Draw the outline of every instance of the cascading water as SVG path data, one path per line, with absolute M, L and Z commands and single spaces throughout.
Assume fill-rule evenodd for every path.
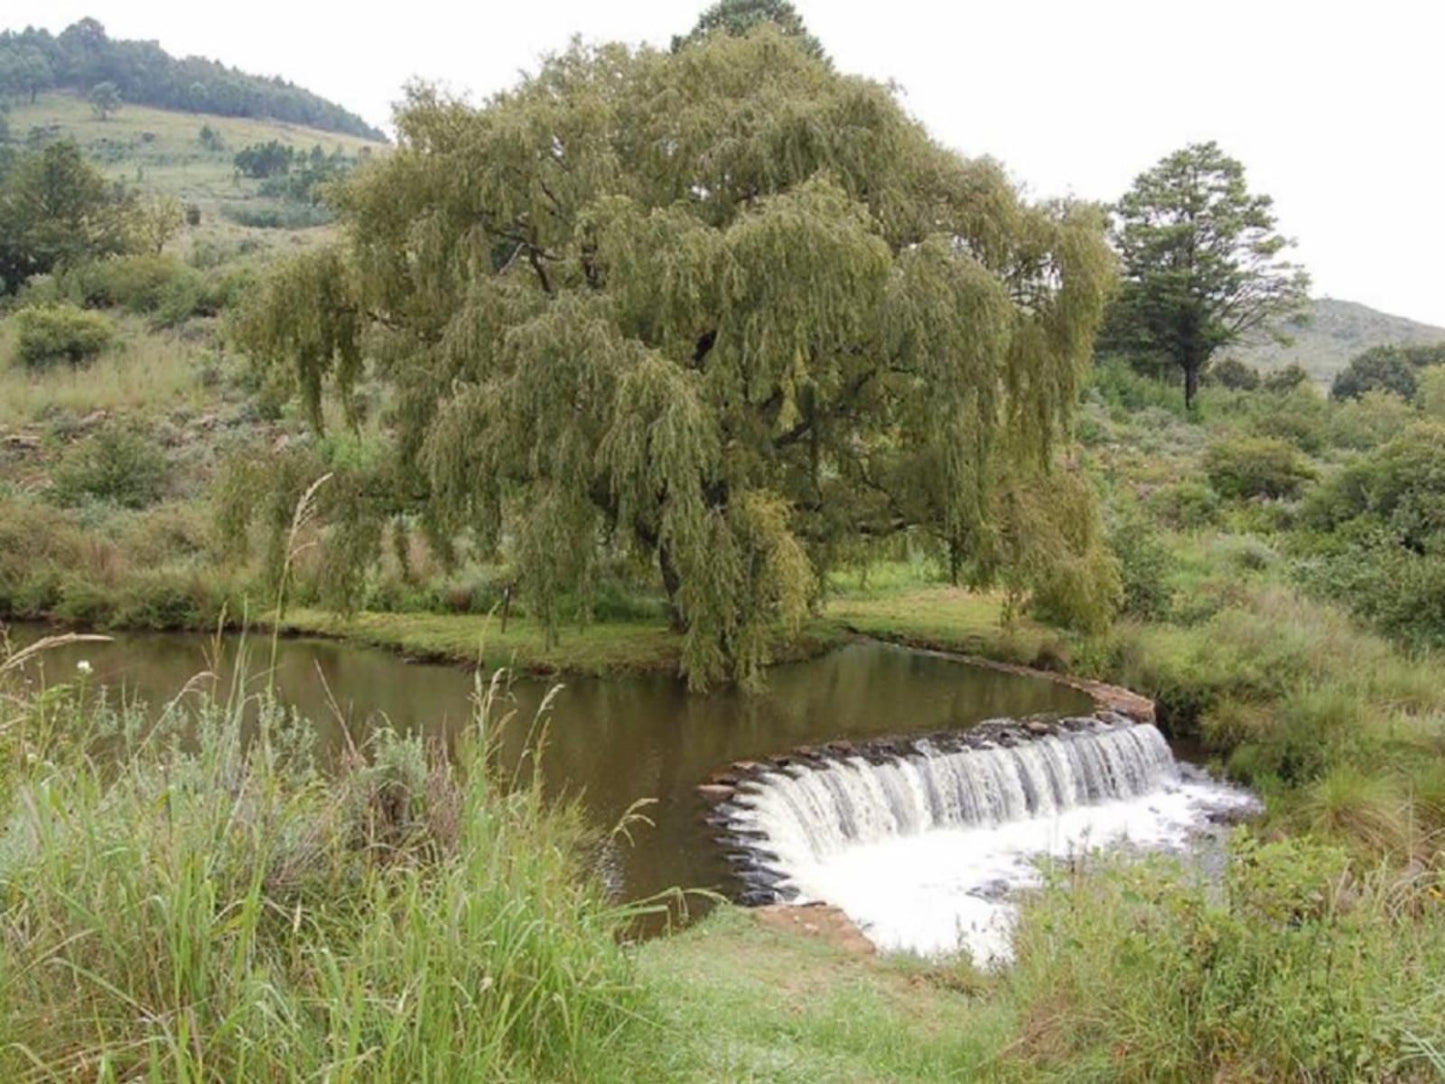
M 1040 857 L 1063 857 L 1101 846 L 1122 844 L 1179 849 L 1223 812 L 1236 813 L 1253 802 L 1247 794 L 1210 781 L 1196 770 L 1179 765 L 1154 725 L 1090 719 L 1069 720 L 1040 734 L 1015 726 L 987 727 L 949 745 L 924 739 L 883 755 L 844 755 L 758 771 L 739 784 L 725 814 L 734 832 L 754 842 L 753 852 L 765 860 L 764 875 L 784 896 L 834 903 L 851 916 L 876 945 L 932 954 L 966 948 L 983 965 L 1008 959 L 1012 915 L 1011 889 L 1037 882 Z

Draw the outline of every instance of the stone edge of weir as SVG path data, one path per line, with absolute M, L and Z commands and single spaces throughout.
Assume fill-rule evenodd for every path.
M 960 653 L 915 648 L 920 653 L 1020 676 L 1049 681 L 1081 691 L 1094 700 L 1095 712 L 1086 716 L 1046 715 L 988 720 L 960 729 L 803 745 L 773 755 L 735 761 L 716 771 L 695 788 L 698 796 L 713 808 L 704 816 L 708 824 L 722 834 L 717 838 L 743 887 L 734 901 L 749 907 L 765 926 L 821 936 L 849 952 L 873 952 L 872 944 L 845 913 L 829 904 L 790 902 L 780 884 L 785 879 L 767 864 L 771 857 L 754 831 L 736 822 L 726 809 L 739 790 L 766 772 L 817 769 L 838 758 L 859 757 L 879 763 L 948 748 L 1010 746 L 1053 734 L 1097 727 L 1155 723 L 1155 701 L 1131 690 L 1111 684 Z

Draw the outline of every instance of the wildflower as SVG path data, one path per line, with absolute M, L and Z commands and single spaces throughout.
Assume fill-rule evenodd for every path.
M 91 673 L 93 669 L 91 663 L 87 660 L 83 659 L 76 662 L 76 669 L 81 673 L 87 675 Z

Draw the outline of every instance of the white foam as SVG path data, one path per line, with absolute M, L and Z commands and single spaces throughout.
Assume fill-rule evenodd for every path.
M 1104 847 L 1130 846 L 1158 850 L 1181 850 L 1211 824 L 1210 813 L 1252 805 L 1250 796 L 1212 783 L 1186 783 L 1142 797 L 1070 809 L 1057 814 L 1004 823 L 991 828 L 938 829 L 851 846 L 820 859 L 780 864 L 803 900 L 823 900 L 842 909 L 878 948 L 938 956 L 965 949 L 980 966 L 992 967 L 1009 961 L 1018 891 L 1040 884 L 1040 861 L 1064 859 Z
M 769 772 L 737 818 L 768 835 L 763 847 L 778 857 L 768 862 L 803 901 L 819 900 L 840 907 L 879 948 L 937 956 L 965 950 L 983 967 L 1008 962 L 1019 891 L 1039 885 L 1041 864 L 1108 847 L 1182 851 L 1214 826 L 1221 812 L 1236 813 L 1256 803 L 1249 793 L 1214 782 L 1193 769 L 1180 770 L 1155 728 L 1141 725 L 1045 739 L 1008 749 L 932 755 L 922 760 L 871 763 L 855 757 L 793 776 Z

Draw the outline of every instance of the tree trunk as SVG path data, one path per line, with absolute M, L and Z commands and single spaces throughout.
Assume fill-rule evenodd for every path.
M 685 631 L 685 622 L 677 601 L 677 594 L 681 586 L 681 577 L 671 558 L 670 549 L 665 543 L 658 546 L 658 557 L 661 574 L 668 601 L 670 625 L 673 631 L 680 632 Z
M 1185 400 L 1186 410 L 1192 413 L 1195 408 L 1195 400 L 1198 392 L 1200 372 L 1203 366 L 1197 359 L 1187 359 L 1183 365 L 1185 380 Z

